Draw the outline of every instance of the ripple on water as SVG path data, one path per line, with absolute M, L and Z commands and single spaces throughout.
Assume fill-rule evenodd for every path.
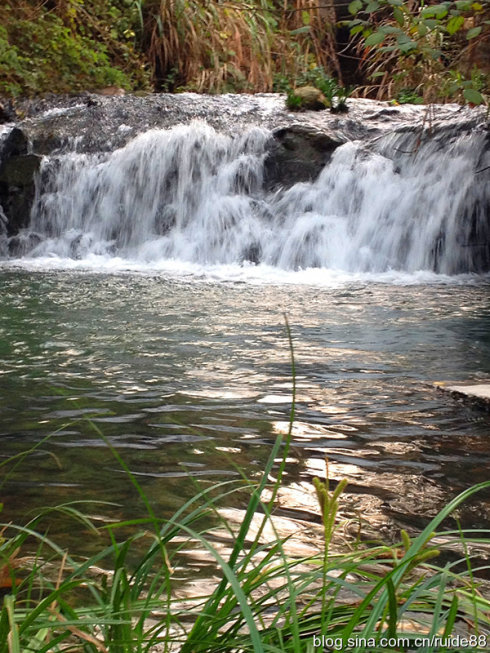
M 240 284 L 177 280 L 158 275 L 63 272 L 43 273 L 6 268 L 2 272 L 0 411 L 3 460 L 49 437 L 10 477 L 4 491 L 5 519 L 42 505 L 85 499 L 111 501 L 119 506 L 105 509 L 108 519 L 131 515 L 141 509 L 129 483 L 98 434 L 97 428 L 121 454 L 161 512 L 167 516 L 195 491 L 188 475 L 203 481 L 237 477 L 236 465 L 254 479 L 262 470 L 275 437 L 288 433 L 291 404 L 291 361 L 283 314 L 286 309 L 293 337 L 297 375 L 297 398 L 291 457 L 281 494 L 285 514 L 314 518 L 316 508 L 311 490 L 311 477 L 325 474 L 325 456 L 332 480 L 348 477 L 349 485 L 342 509 L 344 516 L 364 515 L 374 528 L 394 522 L 415 527 L 459 490 L 487 477 L 490 460 L 488 416 L 435 392 L 432 381 L 489 378 L 490 354 L 488 285 L 475 283 L 391 285 L 355 280 L 332 286 L 292 284 Z M 478 506 L 467 514 L 478 523 Z

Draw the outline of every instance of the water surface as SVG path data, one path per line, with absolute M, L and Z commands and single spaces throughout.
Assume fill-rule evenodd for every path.
M 353 278 L 329 286 L 293 283 L 249 283 L 216 281 L 208 277 L 174 278 L 160 272 L 106 274 L 78 270 L 38 271 L 5 266 L 2 271 L 0 422 L 2 459 L 26 450 L 51 434 L 48 440 L 3 481 L 4 519 L 20 519 L 36 508 L 84 498 L 115 502 L 117 507 L 91 506 L 92 514 L 115 518 L 143 512 L 136 492 L 93 427 L 100 429 L 126 460 L 162 516 L 168 516 L 196 491 L 189 477 L 202 483 L 237 477 L 237 464 L 251 477 L 259 476 L 276 435 L 286 431 L 291 402 L 291 360 L 283 319 L 287 313 L 294 340 L 298 385 L 294 439 L 285 486 L 297 491 L 283 494 L 284 514 L 309 519 L 316 519 L 311 493 L 311 476 L 324 472 L 323 459 L 328 455 L 331 478 L 348 477 L 350 483 L 342 508 L 343 516 L 360 517 L 387 537 L 390 524 L 419 528 L 453 494 L 489 477 L 490 449 L 488 413 L 462 404 L 434 388 L 433 381 L 490 380 L 490 307 L 488 283 L 483 280 L 456 282 L 389 284 Z M 488 526 L 488 498 L 481 496 L 462 513 L 464 524 Z M 79 534 L 71 531 L 63 536 L 80 544 Z M 68 530 L 53 520 L 52 530 Z

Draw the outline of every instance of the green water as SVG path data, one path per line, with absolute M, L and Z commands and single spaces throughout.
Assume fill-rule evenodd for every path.
M 283 313 L 288 315 L 294 339 L 298 392 L 293 448 L 285 484 L 308 490 L 313 474 L 323 471 L 323 456 L 328 455 L 332 479 L 347 476 L 350 482 L 343 508 L 345 514 L 360 514 L 382 533 L 391 524 L 418 527 L 452 495 L 474 483 L 488 479 L 490 456 L 489 413 L 461 404 L 432 387 L 439 380 L 490 380 L 490 305 L 488 284 L 400 286 L 359 282 L 335 288 L 167 280 L 158 275 L 37 272 L 9 269 L 2 271 L 0 410 L 1 456 L 4 460 L 35 445 L 46 435 L 52 436 L 16 468 L 4 467 L 0 500 L 5 504 L 3 519 L 22 520 L 37 507 L 84 499 L 113 502 L 116 506 L 88 505 L 87 512 L 103 520 L 142 514 L 141 501 L 93 426 L 97 426 L 124 457 L 161 516 L 168 516 L 196 491 L 189 477 L 202 484 L 238 476 L 237 465 L 252 477 L 260 474 L 277 433 L 285 431 L 291 401 L 291 365 Z M 481 496 L 469 506 L 462 517 L 468 524 L 488 526 L 489 500 Z M 314 511 L 297 498 L 283 507 L 283 514 L 315 520 Z M 53 517 L 51 532 L 80 545 L 80 534 Z

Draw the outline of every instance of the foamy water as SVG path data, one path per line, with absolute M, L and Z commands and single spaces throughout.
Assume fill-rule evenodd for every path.
M 481 270 L 482 249 L 473 240 L 488 227 L 485 208 L 490 201 L 490 191 L 484 175 L 476 175 L 474 170 L 488 161 L 483 139 L 477 134 L 430 140 L 418 146 L 411 132 L 387 135 L 368 150 L 361 142 L 350 142 L 337 148 L 332 159 L 313 183 L 300 183 L 269 193 L 264 188 L 264 165 L 271 133 L 257 127 L 236 138 L 220 133 L 202 122 L 190 125 L 146 132 L 111 154 L 92 155 L 72 153 L 45 158 L 30 227 L 17 237 L 23 265 L 34 267 L 148 271 L 244 280 L 323 284 L 343 283 L 344 278 L 404 283 L 433 282 L 463 272 Z
M 146 276 L 160 276 L 167 279 L 188 279 L 193 281 L 214 282 L 233 282 L 259 285 L 278 284 L 335 288 L 354 284 L 375 283 L 407 286 L 423 284 L 466 285 L 490 283 L 490 274 L 481 275 L 473 274 L 446 275 L 423 270 L 411 273 L 392 270 L 381 273 L 349 273 L 341 270 L 314 268 L 294 271 L 281 269 L 273 266 L 249 264 L 203 265 L 170 259 L 148 264 L 124 258 L 95 255 L 89 255 L 83 259 L 62 258 L 56 256 L 15 259 L 0 262 L 0 269 L 22 269 L 28 271 L 70 271 L 95 274 L 136 274 Z

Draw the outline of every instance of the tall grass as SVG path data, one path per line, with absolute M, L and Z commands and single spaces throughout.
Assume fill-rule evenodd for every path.
M 183 87 L 201 92 L 260 91 L 280 90 L 281 80 L 287 79 L 291 82 L 311 68 L 320 65 L 330 72 L 340 74 L 334 41 L 335 10 L 328 13 L 315 2 L 308 0 L 298 0 L 294 3 L 269 0 L 229 0 L 222 2 L 207 0 L 162 0 L 145 3 L 144 31 L 147 50 L 156 83 L 168 89 Z
M 6 27 L 0 30 L 0 51 L 5 50 L 4 62 L 0 59 L 0 70 L 6 81 L 0 81 L 0 91 L 15 95 L 99 88 L 116 83 L 127 89 L 148 89 L 150 80 L 156 91 L 192 90 L 211 93 L 281 91 L 286 83 L 294 85 L 295 80 L 312 68 L 321 66 L 329 73 L 341 77 L 335 42 L 336 16 L 332 0 L 321 3 L 311 0 L 77 0 L 7 0 L 4 7 L 0 5 L 0 23 Z
M 346 484 L 344 480 L 331 489 L 329 480 L 315 480 L 324 537 L 323 554 L 300 557 L 286 553 L 286 539 L 276 531 L 273 512 L 291 442 L 295 393 L 293 356 L 293 396 L 289 433 L 276 439 L 261 478 L 253 482 L 245 478 L 222 482 L 197 491 L 170 519 L 160 519 L 137 480 L 110 442 L 100 433 L 145 506 L 146 516 L 97 529 L 74 503 L 55 508 L 76 520 L 79 528 L 107 535 L 99 552 L 87 559 L 68 553 L 44 533 L 42 513 L 25 525 L 3 524 L 0 548 L 0 580 L 4 595 L 0 618 L 0 653 L 56 652 L 117 653 L 252 651 L 291 652 L 323 650 L 318 641 L 328 642 L 327 650 L 367 651 L 364 642 L 371 641 L 368 651 L 401 649 L 381 647 L 381 638 L 403 638 L 406 651 L 422 636 L 446 638 L 457 632 L 472 636 L 472 651 L 483 650 L 490 627 L 490 602 L 478 578 L 490 568 L 486 563 L 475 567 L 477 547 L 490 544 L 490 531 L 439 530 L 452 513 L 474 494 L 490 488 L 490 481 L 473 486 L 456 497 L 413 539 L 402 531 L 400 541 L 391 546 L 379 544 L 334 546 L 338 504 Z M 176 571 L 182 564 L 183 550 L 193 546 L 203 548 L 221 580 L 209 584 L 207 592 L 179 599 L 180 580 Z M 247 492 L 248 499 L 239 529 L 223 518 L 219 507 L 227 505 L 234 494 Z M 232 542 L 226 551 L 218 543 L 225 531 Z M 269 542 L 262 536 L 267 525 L 276 534 Z M 442 650 L 436 642 L 422 648 L 427 653 Z M 259 515 L 260 525 L 253 536 L 251 525 Z M 34 552 L 22 559 L 22 550 Z

